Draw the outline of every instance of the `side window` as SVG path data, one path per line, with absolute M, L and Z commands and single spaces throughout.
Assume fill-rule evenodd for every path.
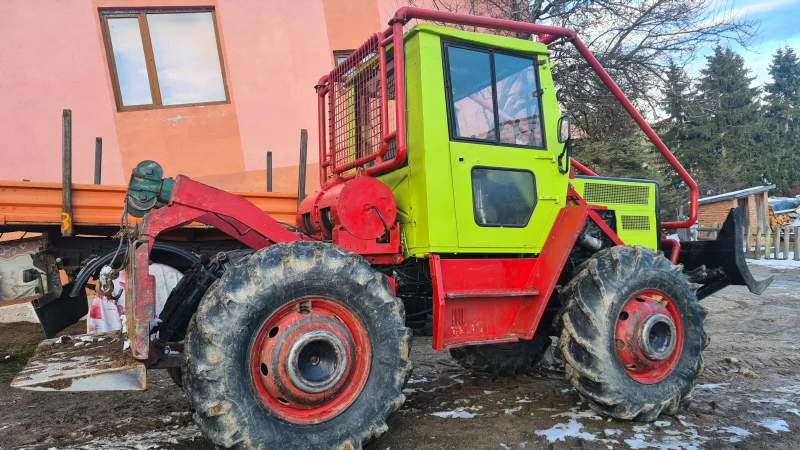
M 538 80 L 535 58 L 507 54 L 489 49 L 473 49 L 445 43 L 446 59 L 446 81 L 449 99 L 449 114 L 452 140 L 481 141 L 500 145 L 544 148 L 544 141 Z
M 534 177 L 533 173 L 529 171 L 498 168 L 474 167 L 472 171 L 473 208 L 475 221 L 479 226 L 502 227 L 525 227 L 529 220 L 535 207 L 537 198 Z
M 451 46 L 447 48 L 449 65 L 450 94 L 453 119 L 454 135 L 463 138 L 487 140 L 496 140 L 495 133 L 496 126 L 494 105 L 490 53 Z
M 495 62 L 498 109 L 501 113 L 501 123 L 500 142 L 506 144 L 512 144 L 537 147 L 543 147 L 542 124 L 539 106 L 539 88 L 537 83 L 534 63 L 531 59 L 495 53 Z

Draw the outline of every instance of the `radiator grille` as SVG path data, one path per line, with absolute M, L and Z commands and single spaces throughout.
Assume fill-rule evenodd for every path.
M 648 204 L 649 190 L 649 186 L 611 184 L 588 182 L 584 186 L 584 199 L 590 203 L 617 204 L 627 204 L 644 205 Z
M 650 230 L 651 228 L 650 218 L 648 216 L 630 215 L 622 215 L 621 218 L 622 225 L 622 229 L 627 230 Z

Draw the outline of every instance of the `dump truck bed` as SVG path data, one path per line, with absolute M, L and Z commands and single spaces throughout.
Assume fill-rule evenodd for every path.
M 60 226 L 62 207 L 62 183 L 4 181 L 0 180 L 0 232 L 11 231 L 37 231 Z M 126 186 L 114 185 L 72 184 L 72 211 L 73 225 L 79 233 L 82 228 L 96 230 L 100 228 L 118 229 L 125 198 Z M 258 192 L 236 192 L 279 221 L 295 225 L 297 194 Z

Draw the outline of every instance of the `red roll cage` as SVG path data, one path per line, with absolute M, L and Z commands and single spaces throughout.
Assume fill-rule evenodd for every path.
M 318 96 L 320 182 L 321 186 L 355 177 L 357 173 L 374 175 L 392 170 L 405 162 L 407 148 L 403 26 L 409 21 L 415 19 L 537 35 L 541 43 L 548 45 L 559 39 L 571 42 L 594 71 L 690 189 L 689 217 L 682 221 L 662 222 L 662 228 L 688 228 L 697 220 L 698 198 L 698 187 L 692 178 L 572 29 L 409 7 L 403 7 L 397 10 L 388 28 L 371 36 L 367 41 L 327 75 L 323 76 L 316 87 Z M 595 172 L 571 158 L 572 167 L 587 175 L 596 176 Z M 367 102 L 372 107 L 359 109 L 348 106 L 354 102 Z M 394 102 L 394 120 L 390 121 L 390 101 Z M 389 61 L 389 50 L 393 61 Z

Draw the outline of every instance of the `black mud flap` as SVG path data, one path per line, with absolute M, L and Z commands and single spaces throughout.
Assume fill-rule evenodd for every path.
M 88 302 L 85 289 L 81 289 L 74 298 L 69 294 L 74 284 L 70 283 L 63 286 L 61 295 L 57 297 L 54 292 L 49 292 L 41 296 L 32 302 L 33 306 L 42 326 L 47 339 L 55 337 L 59 332 L 76 323 L 89 312 Z
M 697 298 L 701 299 L 718 291 L 729 285 L 745 285 L 752 293 L 761 295 L 773 280 L 773 276 L 763 280 L 754 280 L 745 260 L 741 211 L 738 207 L 731 209 L 724 223 L 715 240 L 701 241 L 681 242 L 681 249 L 678 262 L 684 265 L 685 272 L 697 278 L 692 281 L 702 284 L 697 293 Z

